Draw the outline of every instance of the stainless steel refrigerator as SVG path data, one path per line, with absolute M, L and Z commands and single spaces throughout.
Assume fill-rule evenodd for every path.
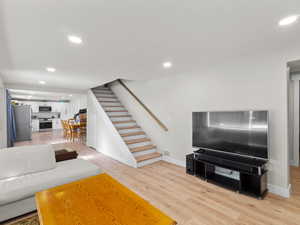
M 14 110 L 16 129 L 16 141 L 22 141 L 31 140 L 32 130 L 32 123 L 31 119 L 32 113 L 31 106 L 27 105 L 16 105 L 14 106 Z

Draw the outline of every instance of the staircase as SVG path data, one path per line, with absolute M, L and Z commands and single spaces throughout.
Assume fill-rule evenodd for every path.
M 137 167 L 141 167 L 161 160 L 161 154 L 157 151 L 156 146 L 152 144 L 151 140 L 148 138 L 146 134 L 136 122 L 121 103 L 111 89 L 107 87 L 99 86 L 101 87 L 93 88 L 92 90 L 98 101 L 108 116 L 127 146 L 129 150 L 133 155 L 137 163 Z

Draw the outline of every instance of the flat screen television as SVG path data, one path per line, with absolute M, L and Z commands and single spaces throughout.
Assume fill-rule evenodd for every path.
M 208 150 L 218 151 L 250 157 L 268 159 L 268 111 L 217 111 L 215 112 L 193 112 L 193 147 L 197 147 Z

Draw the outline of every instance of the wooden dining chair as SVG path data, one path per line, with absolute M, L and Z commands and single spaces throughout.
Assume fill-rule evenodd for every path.
M 84 143 L 86 141 L 86 137 L 87 131 L 85 130 L 87 130 L 86 126 L 86 122 L 80 122 L 79 127 L 79 137 L 80 141 Z
M 73 142 L 77 140 L 80 140 L 80 132 L 79 125 L 75 123 L 75 120 L 73 119 L 69 119 L 67 122 L 70 130 L 71 132 L 71 141 Z
M 81 111 L 79 115 L 80 125 L 80 138 L 81 142 L 86 142 L 87 128 L 87 115 L 86 111 Z
M 61 122 L 62 127 L 63 131 L 63 135 L 65 139 L 66 138 L 66 134 L 67 136 L 66 132 L 67 134 L 66 129 L 64 122 L 64 120 L 60 120 Z
M 68 139 L 66 140 L 70 140 L 72 139 L 72 135 L 71 130 L 68 124 L 68 121 L 66 120 L 61 120 L 62 125 L 64 134 L 64 138 Z

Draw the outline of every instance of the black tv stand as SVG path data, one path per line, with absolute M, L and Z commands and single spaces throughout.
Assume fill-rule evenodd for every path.
M 186 172 L 190 174 L 205 180 L 208 182 L 216 184 L 240 193 L 263 199 L 267 192 L 267 177 L 266 160 L 251 158 L 219 152 L 202 149 L 200 149 L 192 154 L 186 156 Z

